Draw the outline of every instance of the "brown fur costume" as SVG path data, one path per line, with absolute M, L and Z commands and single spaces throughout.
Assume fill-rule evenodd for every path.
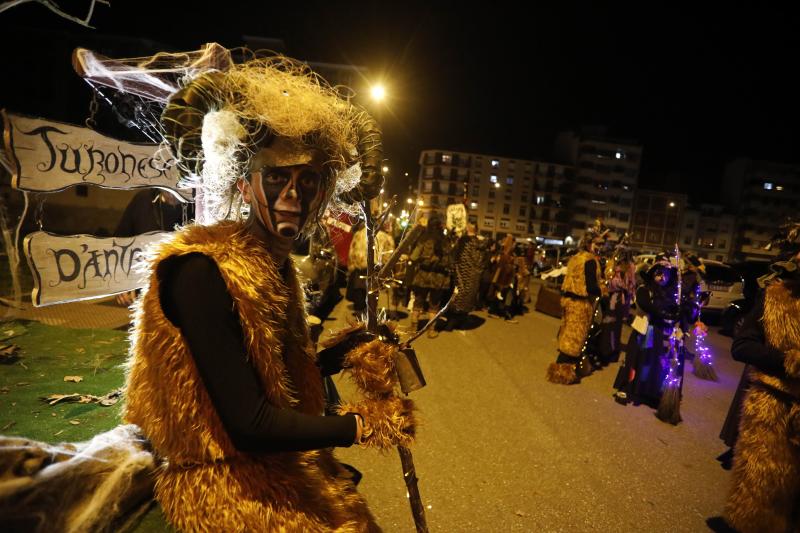
M 763 324 L 767 344 L 785 353 L 787 378 L 781 379 L 753 370 L 752 379 L 753 383 L 744 401 L 739 429 L 740 435 L 736 445 L 733 472 L 733 485 L 725 510 L 727 521 L 741 533 L 800 531 L 799 515 L 800 511 L 800 299 L 794 297 L 782 283 L 774 283 L 766 289 Z
M 364 446 L 385 449 L 398 445 L 409 446 L 414 440 L 416 424 L 413 414 L 414 406 L 412 401 L 401 397 L 397 389 L 399 383 L 394 367 L 394 360 L 397 350 L 396 346 L 375 340 L 358 347 L 348 353 L 345 360 L 345 371 L 349 373 L 357 388 L 365 398 L 357 404 L 343 404 L 340 408 L 341 413 L 354 412 L 362 415 L 366 424 L 362 440 Z
M 570 293 L 576 296 L 587 298 L 583 299 L 568 297 L 561 297 L 562 318 L 558 336 L 558 349 L 560 353 L 577 359 L 580 355 L 587 337 L 591 323 L 593 311 L 593 303 L 589 300 L 585 276 L 585 264 L 589 261 L 595 261 L 596 269 L 596 278 L 599 284 L 601 279 L 599 265 L 591 252 L 582 250 L 570 259 L 567 266 L 567 273 L 562 284 L 562 293 Z M 574 363 L 555 363 L 549 364 L 546 377 L 551 382 L 561 384 L 573 384 L 579 382 Z
M 182 531 L 379 531 L 365 503 L 334 458 L 330 449 L 253 455 L 236 450 L 219 419 L 180 331 L 166 318 L 160 306 L 158 265 L 167 257 L 199 251 L 215 260 L 239 313 L 249 359 L 260 377 L 269 402 L 280 408 L 292 408 L 307 414 L 323 413 L 322 383 L 308 334 L 301 293 L 293 268 L 287 269 L 288 281 L 284 280 L 269 255 L 239 223 L 224 222 L 211 226 L 189 226 L 170 240 L 159 245 L 151 259 L 149 285 L 136 306 L 124 420 L 139 425 L 165 463 L 156 476 L 156 495 L 169 522 Z

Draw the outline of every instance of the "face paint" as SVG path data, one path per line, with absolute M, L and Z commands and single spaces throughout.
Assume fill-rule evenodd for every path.
M 268 231 L 283 238 L 294 238 L 300 233 L 309 215 L 317 210 L 322 197 L 322 180 L 321 173 L 310 165 L 303 164 L 281 167 L 265 167 L 252 173 L 253 199 L 258 205 L 258 217 Z

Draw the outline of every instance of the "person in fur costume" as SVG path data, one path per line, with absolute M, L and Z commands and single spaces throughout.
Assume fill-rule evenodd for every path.
M 431 213 L 429 217 L 425 231 L 416 243 L 409 257 L 410 262 L 415 266 L 410 285 L 413 291 L 414 303 L 410 319 L 411 330 L 415 332 L 421 327 L 420 320 L 427 312 L 427 320 L 433 319 L 440 307 L 444 295 L 450 286 L 451 250 L 443 232 L 441 217 L 436 213 Z M 433 327 L 428 330 L 428 337 L 438 336 L 438 331 Z
M 413 443 L 416 428 L 412 401 L 400 396 L 394 365 L 396 345 L 371 337 L 345 351 L 329 350 L 318 359 L 309 336 L 302 292 L 289 254 L 293 241 L 316 225 L 334 192 L 351 201 L 372 197 L 380 188 L 380 131 L 369 117 L 348 105 L 298 63 L 281 57 L 255 60 L 198 75 L 170 98 L 161 117 L 165 136 L 179 164 L 197 189 L 197 221 L 150 250 L 147 262 L 149 284 L 136 304 L 124 410 L 124 421 L 139 425 L 162 463 L 155 477 L 155 495 L 171 525 L 182 531 L 376 531 L 380 530 L 347 470 L 333 457 L 333 447 L 354 445 L 381 449 Z M 323 375 L 344 368 L 350 372 L 362 397 L 338 408 L 338 416 L 324 416 Z M 343 174 L 356 157 L 362 168 L 347 187 Z M 240 206 L 250 207 L 245 221 Z
M 731 489 L 726 503 L 724 516 L 727 522 L 741 533 L 751 533 L 767 531 L 793 532 L 800 531 L 800 253 L 795 252 L 791 259 L 772 264 L 773 275 L 767 279 L 763 299 L 758 302 L 740 330 L 732 346 L 732 354 L 735 359 L 749 363 L 748 388 L 740 410 L 739 433 L 734 449 Z
M 580 250 L 568 261 L 566 274 L 561 289 L 561 299 L 562 319 L 558 337 L 558 354 L 556 362 L 549 364 L 546 377 L 550 382 L 562 384 L 574 384 L 580 382 L 581 377 L 577 371 L 578 365 L 586 369 L 586 363 L 582 364 L 580 360 L 584 344 L 590 329 L 596 299 L 602 295 L 602 277 L 597 254 L 606 239 L 608 230 L 603 230 L 599 223 L 587 230 L 580 243 Z

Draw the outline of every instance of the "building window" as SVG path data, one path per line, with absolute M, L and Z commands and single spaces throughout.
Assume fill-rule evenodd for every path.
M 506 184 L 511 185 L 512 185 L 514 181 L 513 179 L 514 178 L 510 176 L 506 178 Z
M 518 223 L 517 225 L 516 223 L 516 230 L 520 232 L 525 232 L 526 230 L 526 224 L 522 223 L 523 224 Z
M 500 166 L 500 161 L 496 159 L 492 159 L 491 162 L 491 167 L 494 168 L 499 168 Z
M 473 202 L 470 203 L 470 209 L 477 209 L 478 205 L 478 203 L 473 201 Z
M 510 222 L 509 220 L 501 219 L 499 224 L 500 228 L 509 228 Z
M 487 218 L 489 217 L 485 218 L 483 222 L 483 226 L 488 227 L 493 227 L 494 225 L 494 220 L 491 218 Z
M 763 186 L 764 190 L 772 190 L 773 188 L 773 183 L 771 182 L 764 182 Z
M 442 154 L 442 163 L 448 164 L 452 163 L 452 155 L 450 154 Z
M 426 167 L 424 171 L 424 177 L 427 178 L 432 178 L 434 175 L 434 167 Z
M 525 217 L 527 214 L 527 209 L 525 206 L 521 206 L 519 209 L 519 216 L 521 217 Z
M 495 174 L 491 175 L 490 176 L 490 182 L 494 184 L 495 184 L 498 182 L 498 178 L 497 175 L 493 175 Z
M 504 204 L 503 209 L 503 214 L 507 214 L 506 215 L 510 213 L 510 205 L 508 204 Z
M 432 182 L 428 181 L 423 183 L 423 192 L 428 193 L 430 193 L 432 190 Z
M 535 201 L 537 205 L 541 205 L 544 204 L 545 200 L 545 198 L 546 197 L 537 195 Z
M 620 149 L 618 149 L 615 154 L 615 158 L 618 159 L 625 159 L 626 157 L 626 155 L 624 151 Z
M 490 199 L 494 199 L 495 197 L 495 191 L 494 189 L 490 189 L 488 195 Z

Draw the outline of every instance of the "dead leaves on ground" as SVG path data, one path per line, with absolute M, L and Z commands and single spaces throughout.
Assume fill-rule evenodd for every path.
M 40 399 L 52 406 L 61 403 L 77 403 L 82 404 L 97 403 L 102 406 L 111 406 L 116 404 L 120 399 L 122 395 L 123 389 L 119 388 L 114 390 L 103 396 L 97 396 L 89 394 L 80 394 L 76 393 L 70 394 L 51 394 Z

